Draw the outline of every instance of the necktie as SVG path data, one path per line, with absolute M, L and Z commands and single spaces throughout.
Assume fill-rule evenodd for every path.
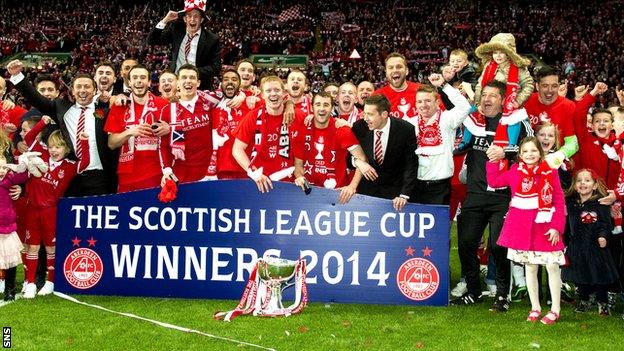
M 193 39 L 198 33 L 193 33 L 195 34 L 191 35 L 187 33 L 187 40 L 185 44 L 184 50 L 185 58 L 186 63 L 189 63 L 189 56 L 191 47 L 191 43 Z
M 76 155 L 79 159 L 78 168 L 78 173 L 82 173 L 88 166 L 90 162 L 90 155 L 88 147 L 88 142 L 83 142 L 80 138 L 81 134 L 85 131 L 86 107 L 81 107 L 81 111 L 78 120 L 76 135 Z
M 376 161 L 380 166 L 383 162 L 383 155 L 382 142 L 381 135 L 382 137 L 382 132 L 381 130 L 377 130 L 378 131 L 375 131 L 376 135 L 376 139 L 374 149 L 375 162 Z

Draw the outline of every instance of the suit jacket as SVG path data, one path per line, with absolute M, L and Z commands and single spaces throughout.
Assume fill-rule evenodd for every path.
M 413 199 L 412 193 L 415 187 L 417 179 L 418 161 L 415 151 L 416 147 L 416 138 L 414 126 L 404 120 L 388 117 L 391 121 L 387 145 L 383 162 L 380 166 L 375 160 L 374 153 L 374 132 L 368 129 L 366 122 L 362 119 L 355 122 L 352 129 L 367 157 L 370 165 L 377 171 L 379 177 L 372 182 L 362 178 L 358 188 L 358 193 L 388 199 L 392 199 L 402 194 L 409 196 Z
M 219 41 L 219 37 L 215 34 L 202 28 L 197 48 L 196 62 L 196 66 L 199 70 L 201 83 L 200 89 L 205 90 L 213 90 L 213 77 L 220 75 L 221 65 L 221 47 Z M 175 72 L 180 47 L 185 40 L 186 34 L 186 24 L 179 20 L 169 24 L 163 29 L 153 28 L 149 35 L 148 40 L 148 45 L 170 45 L 171 49 L 170 56 L 171 66 L 171 70 Z
M 75 104 L 70 101 L 58 98 L 51 100 L 45 97 L 38 92 L 33 85 L 28 82 L 27 79 L 24 79 L 14 87 L 36 108 L 44 115 L 49 115 L 58 125 L 62 134 L 70 147 L 70 158 L 77 160 L 71 140 L 64 118 L 65 113 Z M 102 163 L 103 169 L 109 180 L 108 186 L 111 193 L 116 192 L 117 186 L 117 181 L 116 170 L 118 158 L 117 152 L 113 151 L 108 148 L 108 134 L 104 131 L 105 119 L 108 113 L 108 103 L 96 103 L 96 110 L 101 108 L 104 112 L 104 118 L 95 118 L 96 142 L 99 156 Z

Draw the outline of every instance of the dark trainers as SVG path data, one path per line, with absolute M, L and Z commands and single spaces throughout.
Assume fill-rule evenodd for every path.
M 574 303 L 576 295 L 576 290 L 574 286 L 568 283 L 564 283 L 562 284 L 561 295 L 561 299 L 562 301 L 570 303 Z
M 609 316 L 610 314 L 610 309 L 608 303 L 599 303 L 598 306 L 599 315 L 602 316 Z
M 459 297 L 451 300 L 450 303 L 453 305 L 471 305 L 476 304 L 482 302 L 482 300 L 481 296 L 476 297 L 476 296 L 468 292 Z
M 579 300 L 575 309 L 575 312 L 580 313 L 582 313 L 587 312 L 592 310 L 592 306 L 590 302 L 585 300 Z
M 503 312 L 501 313 L 507 312 L 510 306 L 507 296 L 503 295 L 499 295 L 495 297 L 495 301 L 494 302 L 489 310 L 493 312 Z
M 618 299 L 619 294 L 614 292 L 608 292 L 608 300 L 607 305 L 609 309 L 613 309 L 615 306 L 617 302 L 617 297 Z
M 527 287 L 525 286 L 519 286 L 515 288 L 514 289 L 511 295 L 511 301 L 515 302 L 519 302 L 523 300 L 528 294 Z

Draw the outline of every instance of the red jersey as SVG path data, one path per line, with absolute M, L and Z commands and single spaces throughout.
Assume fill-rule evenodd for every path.
M 328 127 L 321 129 L 315 127 L 313 121 L 309 127 L 302 123 L 298 123 L 298 132 L 293 144 L 293 153 L 296 158 L 304 161 L 305 175 L 310 183 L 322 187 L 327 179 L 335 179 L 336 183 L 336 188 L 348 185 L 347 166 L 346 162 L 349 149 L 360 144 L 349 127 L 344 127 L 336 128 L 334 118 L 330 118 Z
M 407 81 L 407 87 L 401 91 L 397 91 L 389 85 L 389 84 L 375 91 L 373 94 L 381 94 L 387 97 L 391 104 L 391 111 L 390 115 L 396 118 L 405 119 L 417 117 L 417 112 L 415 104 L 416 98 L 416 92 L 421 84 L 413 82 Z
M 49 165 L 49 170 L 39 178 L 31 176 L 26 183 L 26 193 L 28 206 L 37 207 L 53 207 L 57 205 L 58 201 L 63 195 L 74 177 L 76 176 L 78 163 L 75 161 L 64 159 L 57 163 L 49 159 L 49 154 L 46 153 L 41 156 Z
M 131 137 L 121 146 L 117 171 L 120 184 L 139 182 L 149 178 L 153 178 L 155 174 L 160 174 L 163 167 L 161 160 L 169 152 L 168 135 L 161 138 L 154 136 L 145 137 L 144 136 Z M 104 130 L 109 133 L 121 133 L 133 126 L 145 123 L 152 124 L 161 120 L 161 110 L 169 104 L 166 99 L 150 94 L 147 104 L 143 105 L 132 102 L 130 106 L 112 106 L 107 118 Z M 169 124 L 168 119 L 163 120 Z
M 243 178 L 247 177 L 246 173 L 237 162 L 232 155 L 232 147 L 236 138 L 234 133 L 242 120 L 250 111 L 244 101 L 239 108 L 233 109 L 225 106 L 230 99 L 223 99 L 212 112 L 213 128 L 217 135 L 216 139 L 224 138 L 225 140 L 222 145 L 218 145 L 217 141 L 213 140 L 214 152 L 208 172 L 209 176 L 221 174 L 230 178 L 234 177 Z
M 249 112 L 243 119 L 235 132 L 236 138 L 248 145 L 248 151 L 251 147 L 251 166 L 258 168 L 263 166 L 263 174 L 269 176 L 276 172 L 294 166 L 293 157 L 290 149 L 291 145 L 291 138 L 296 137 L 297 130 L 294 126 L 301 122 L 306 117 L 299 111 L 295 110 L 295 120 L 289 128 L 283 124 L 283 113 L 277 116 L 269 115 L 263 107 Z M 293 178 L 289 176 L 289 181 Z
M 162 109 L 161 119 L 170 121 L 172 128 L 171 142 L 172 152 L 175 156 L 175 149 L 179 146 L 184 158 L 177 158 L 173 161 L 174 173 L 176 173 L 176 168 L 185 167 L 205 167 L 206 171 L 209 165 L 213 147 L 212 142 L 212 128 L 211 111 L 217 105 L 220 100 L 215 94 L 204 94 L 196 96 L 194 106 L 192 106 L 193 101 L 187 102 L 177 102 L 170 104 Z M 190 105 L 193 111 L 189 110 Z
M 304 94 L 299 102 L 295 103 L 294 106 L 295 112 L 302 114 L 305 116 L 311 114 L 312 102 L 310 97 L 306 94 Z
M 560 144 L 563 145 L 563 139 L 566 137 L 575 135 L 574 123 L 575 105 L 572 101 L 560 96 L 550 105 L 545 105 L 540 102 L 538 93 L 533 93 L 525 104 L 524 106 L 530 119 L 531 126 L 535 129 L 536 125 L 542 122 L 549 122 L 555 125 L 559 129 L 560 135 Z
M 352 111 L 349 113 L 343 114 L 339 114 L 339 118 L 344 120 L 352 124 L 363 117 L 363 112 L 359 110 L 354 106 Z

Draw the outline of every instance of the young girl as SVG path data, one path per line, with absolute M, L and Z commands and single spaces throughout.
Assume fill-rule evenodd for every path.
M 589 295 L 594 292 L 599 303 L 599 314 L 604 315 L 609 315 L 607 290 L 610 285 L 618 279 L 617 269 L 607 246 L 612 234 L 611 216 L 609 206 L 599 204 L 598 199 L 604 197 L 607 193 L 605 184 L 595 171 L 588 169 L 581 169 L 576 173 L 573 184 L 568 191 L 566 204 L 568 215 L 568 222 L 566 233 L 569 237 L 569 245 L 566 252 L 569 259 L 570 265 L 563 268 L 562 279 L 575 283 L 578 289 L 579 301 L 575 312 L 585 312 L 590 310 Z
M 29 234 L 26 239 L 28 246 L 25 262 L 26 268 L 26 277 L 23 298 L 34 298 L 35 294 L 42 295 L 51 294 L 54 290 L 55 235 L 57 203 L 66 190 L 73 178 L 77 173 L 77 162 L 69 160 L 65 158 L 70 151 L 69 145 L 58 129 L 47 138 L 47 149 L 42 154 L 42 159 L 49 164 L 49 169 L 41 178 L 31 177 L 27 183 L 27 198 L 29 211 L 26 224 Z M 48 271 L 48 278 L 45 284 L 37 293 L 34 281 L 38 262 L 38 253 L 42 241 L 45 246 L 47 257 L 46 264 Z M 50 123 L 50 118 L 43 118 L 31 132 L 38 134 L 41 124 Z M 83 148 L 88 148 L 88 136 L 83 132 L 78 141 L 83 144 Z M 28 134 L 25 139 L 31 139 Z
M 506 137 L 497 135 L 495 143 L 501 146 L 517 146 L 521 128 L 520 121 L 529 118 L 524 109 L 520 109 L 529 98 L 533 90 L 534 81 L 528 70 L 530 60 L 517 54 L 514 35 L 508 33 L 498 33 L 487 43 L 481 44 L 475 51 L 476 56 L 482 60 L 483 71 L 475 88 L 475 94 L 474 101 L 475 105 L 479 105 L 482 88 L 493 79 L 506 83 L 507 86 L 503 108 L 503 116 L 500 123 L 507 126 Z M 469 144 L 473 133 L 466 131 L 462 142 L 458 148 L 461 152 Z M 464 123 L 467 127 L 471 122 L 472 118 L 467 118 Z
M 507 171 L 501 171 L 498 163 L 488 162 L 486 166 L 488 185 L 495 188 L 508 186 L 512 194 L 512 200 L 497 244 L 508 248 L 508 259 L 526 265 L 526 283 L 532 307 L 526 321 L 534 322 L 538 320 L 541 314 L 541 307 L 539 301 L 537 275 L 539 265 L 545 265 L 549 274 L 549 285 L 552 298 L 551 310 L 540 321 L 545 324 L 553 324 L 559 319 L 560 309 L 560 294 L 561 284 L 560 265 L 565 263 L 561 234 L 565 228 L 564 197 L 557 173 L 552 170 L 544 160 L 544 153 L 536 137 L 527 137 L 520 142 L 519 163 L 514 165 Z
M 21 242 L 16 232 L 16 216 L 12 200 L 9 194 L 9 190 L 13 185 L 24 183 L 27 179 L 27 172 L 17 173 L 10 172 L 7 166 L 7 158 L 10 153 L 10 142 L 4 131 L 0 131 L 0 270 L 6 270 L 5 274 L 4 301 L 15 300 L 16 267 L 21 263 L 21 257 L 20 252 L 22 248 Z

